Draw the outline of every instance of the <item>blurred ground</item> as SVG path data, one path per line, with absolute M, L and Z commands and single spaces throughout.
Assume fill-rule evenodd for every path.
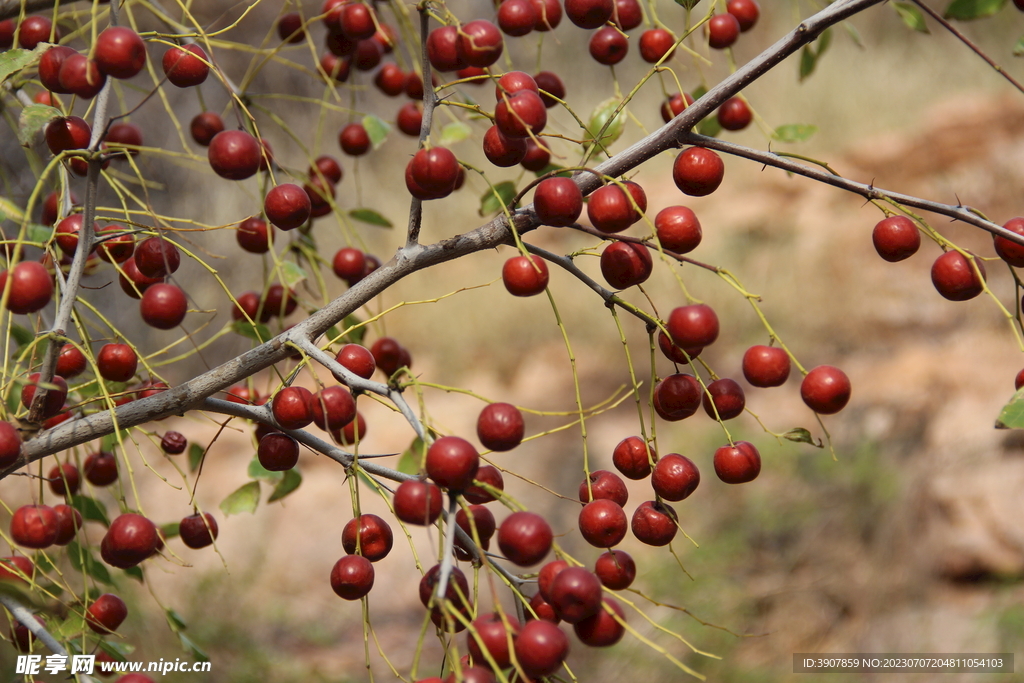
M 734 488 L 715 479 L 710 456 L 725 440 L 720 428 L 701 413 L 679 424 L 656 423 L 660 452 L 680 451 L 695 461 L 705 476 L 695 495 L 674 507 L 695 545 L 681 539 L 672 544 L 688 576 L 669 554 L 624 541 L 640 568 L 637 586 L 658 602 L 687 608 L 707 626 L 680 612 L 626 594 L 657 623 L 718 658 L 701 656 L 630 611 L 630 625 L 713 681 L 755 683 L 814 680 L 931 681 L 935 675 L 803 676 L 791 673 L 794 652 L 1024 652 L 1024 437 L 991 428 L 1022 363 L 1010 325 L 992 299 L 948 303 L 931 288 L 928 269 L 940 250 L 927 240 L 920 253 L 903 264 L 885 264 L 871 249 L 870 230 L 881 214 L 858 198 L 730 159 L 724 188 L 710 197 L 685 201 L 700 215 L 706 239 L 693 257 L 727 268 L 757 295 L 773 327 L 808 368 L 825 363 L 841 366 L 853 379 L 853 401 L 843 413 L 825 420 L 837 453 L 773 439 L 747 414 L 728 425 L 732 436 L 756 442 L 765 460 L 760 478 Z M 359 604 L 342 603 L 331 591 L 326 576 L 341 553 L 340 530 L 351 515 L 349 488 L 338 465 L 306 453 L 301 462 L 304 486 L 281 504 L 262 505 L 255 514 L 222 519 L 218 554 L 168 545 L 179 557 L 147 566 L 147 587 L 130 592 L 133 660 L 174 658 L 179 651 L 148 591 L 185 618 L 190 636 L 211 654 L 215 681 L 364 681 L 367 652 L 377 681 L 391 678 L 380 651 L 407 675 L 423 623 L 413 554 L 399 533 L 393 554 L 377 565 L 377 585 L 369 600 L 376 639 L 364 635 Z M 840 174 L 902 192 L 977 207 L 998 223 L 1018 214 L 1024 173 L 1024 99 L 944 35 L 914 36 L 882 9 L 857 24 L 871 52 L 862 52 L 841 35 L 813 78 L 798 86 L 789 63 L 745 93 L 771 124 L 817 121 L 822 133 L 793 151 L 827 161 Z M 373 332 L 393 334 L 410 348 L 418 377 L 541 411 L 573 411 L 574 383 L 565 346 L 547 301 L 511 299 L 495 281 L 510 250 L 502 248 L 411 277 L 389 292 L 382 306 L 442 296 L 457 286 L 485 285 L 435 303 L 404 307 Z M 577 361 L 582 404 L 590 407 L 622 392 L 630 377 L 614 320 L 587 289 L 562 273 L 552 273 L 552 291 Z M 722 319 L 722 338 L 703 356 L 719 375 L 738 378 L 742 351 L 768 337 L 744 298 L 715 275 L 687 266 L 680 271 L 692 295 L 713 305 Z M 583 475 L 579 427 L 570 427 L 493 458 L 494 462 L 571 499 Z M 677 668 L 630 637 L 597 657 L 576 644 L 570 663 L 580 681 L 685 680 Z M 196 495 L 198 506 L 210 510 L 242 483 L 254 449 L 250 434 L 231 426 L 213 444 Z M 147 446 L 148 466 L 136 460 L 137 498 L 148 515 L 162 523 L 189 514 L 188 490 L 174 468 Z M 388 190 L 381 160 L 409 153 L 409 141 L 392 138 L 381 153 L 346 171 L 360 182 L 342 188 L 346 207 L 373 204 L 399 222 L 407 197 Z M 748 406 L 774 432 L 805 426 L 818 438 L 824 432 L 801 403 L 796 378 L 778 390 L 747 389 Z M 577 506 L 506 472 L 506 490 L 551 518 L 565 548 L 588 564 L 599 554 L 572 536 Z M 636 407 L 630 399 L 587 423 L 590 467 L 609 467 L 613 445 L 639 430 Z M 427 207 L 424 235 L 432 241 L 476 226 L 475 202 L 485 187 L 473 179 L 464 195 Z M 443 430 L 471 435 L 481 403 L 465 396 L 424 388 L 426 407 Z M 381 405 L 360 402 L 370 426 L 365 452 L 398 453 L 412 440 L 408 427 Z M 683 199 L 670 181 L 668 156 L 648 164 L 635 178 L 647 189 L 651 214 Z M 634 368 L 649 387 L 650 358 L 643 326 L 620 312 Z M 989 237 L 928 215 L 936 230 L 985 258 L 993 255 Z M 684 298 L 668 267 L 644 287 L 663 316 Z M 539 245 L 564 253 L 593 246 L 593 239 L 550 229 L 529 236 Z M 247 198 L 220 196 L 204 205 L 212 225 L 246 216 Z M 180 429 L 197 443 L 210 443 L 217 428 L 204 418 L 175 418 L 154 429 Z M 736 50 L 741 61 L 774 40 L 789 17 L 767 18 L 761 34 Z M 1013 281 L 998 261 L 988 263 L 989 286 L 1013 311 Z M 386 258 L 397 245 L 397 230 L 364 233 L 368 246 Z M 413 529 L 414 547 L 425 566 L 437 552 L 437 535 Z M 638 119 L 653 128 L 660 94 L 654 87 L 637 101 Z M 569 423 L 572 417 L 529 415 L 526 430 L 532 436 Z M 1008 62 L 1012 28 L 1003 23 L 989 28 L 998 59 Z M 437 674 L 441 649 L 427 637 L 418 676 Z M 180 170 L 161 179 L 199 194 L 206 179 Z M 253 272 L 223 265 L 231 289 L 253 287 Z M 597 68 L 586 63 L 569 83 L 601 83 Z M 595 86 L 580 97 L 582 112 L 611 94 Z M 385 515 L 386 505 L 362 489 L 362 510 Z M 646 482 L 632 483 L 629 509 L 651 496 Z M 765 139 L 753 130 L 729 138 L 763 148 Z M 221 293 L 212 287 L 194 295 L 214 310 Z M 245 342 L 230 339 L 208 355 L 241 349 Z M 234 237 L 226 233 L 209 250 L 225 254 Z M 596 258 L 584 255 L 576 261 L 599 278 Z M 276 149 L 287 150 L 284 133 L 270 131 Z M 667 375 L 672 367 L 658 354 L 656 372 Z M 975 681 L 978 677 L 945 675 L 942 681 Z M 457 153 L 476 155 L 472 138 Z M 983 680 L 1001 683 L 1015 677 L 988 675 Z

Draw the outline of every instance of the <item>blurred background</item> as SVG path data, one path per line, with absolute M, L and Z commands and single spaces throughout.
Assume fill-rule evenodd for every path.
M 910 260 L 890 265 L 874 254 L 869 233 L 882 214 L 859 198 L 738 159 L 727 159 L 723 186 L 708 198 L 686 198 L 672 184 L 668 153 L 630 176 L 647 190 L 650 217 L 673 203 L 689 205 L 700 217 L 705 239 L 691 257 L 728 269 L 760 302 L 771 325 L 806 367 L 834 364 L 851 376 L 854 397 L 843 413 L 823 419 L 836 452 L 774 438 L 748 413 L 727 424 L 733 437 L 757 444 L 765 463 L 758 480 L 735 487 L 714 477 L 711 456 L 726 436 L 702 411 L 682 423 L 655 422 L 659 451 L 686 454 L 704 473 L 699 489 L 675 508 L 692 543 L 678 536 L 671 554 L 627 538 L 621 546 L 638 561 L 637 594 L 625 593 L 650 619 L 626 610 L 631 627 L 712 681 L 756 683 L 809 680 L 793 671 L 793 653 L 1021 653 L 1024 642 L 1024 437 L 992 426 L 1022 364 L 1012 325 L 990 297 L 954 304 L 936 294 L 928 275 L 939 248 L 928 240 Z M 411 546 L 396 527 L 396 549 L 380 564 L 369 603 L 371 635 L 358 604 L 338 600 L 326 579 L 341 551 L 340 530 L 353 513 L 342 468 L 309 452 L 299 462 L 305 483 L 294 495 L 249 514 L 224 518 L 216 505 L 245 481 L 254 449 L 250 428 L 233 422 L 212 444 L 196 491 L 196 502 L 221 520 L 217 550 L 192 551 L 172 540 L 170 561 L 147 562 L 145 586 L 120 580 L 132 614 L 123 629 L 136 661 L 183 656 L 158 604 L 182 615 L 189 637 L 210 656 L 215 681 L 366 681 L 392 679 L 388 663 L 408 678 L 425 616 L 416 598 L 419 575 L 411 547 L 427 569 L 438 553 L 438 534 L 411 528 Z M 511 453 L 486 456 L 504 471 L 506 490 L 551 521 L 562 547 L 588 565 L 599 555 L 575 534 L 584 445 L 573 417 L 577 385 L 583 405 L 610 408 L 586 421 L 590 467 L 611 469 L 611 449 L 640 428 L 623 343 L 611 314 L 585 285 L 553 267 L 550 289 L 559 317 L 545 298 L 513 299 L 500 284 L 500 265 L 515 252 L 502 247 L 410 276 L 370 304 L 374 313 L 407 302 L 372 326 L 366 342 L 390 334 L 410 350 L 417 378 L 550 414 L 527 413 L 528 441 Z M 815 124 L 819 132 L 798 145 L 771 142 L 757 125 L 723 138 L 821 160 L 843 176 L 916 196 L 975 207 L 999 224 L 1023 212 L 1024 96 L 930 19 L 928 35 L 909 30 L 887 4 L 837 27 L 814 73 L 801 82 L 794 57 L 743 92 L 768 130 L 784 124 Z M 335 97 L 312 74 L 314 49 L 303 43 L 279 54 L 306 71 L 276 61 L 257 74 L 247 94 L 283 172 L 300 172 L 319 153 L 341 157 L 346 171 L 336 199 L 340 208 L 372 207 L 396 224 L 392 230 L 321 218 L 314 233 L 323 258 L 350 243 L 387 260 L 402 243 L 409 199 L 400 175 L 416 141 L 393 129 L 380 148 L 357 160 L 340 155 L 335 132 L 371 111 L 391 122 L 400 102 L 386 98 L 360 73 Z M 200 92 L 166 89 L 167 104 L 150 99 L 131 119 L 144 127 L 146 145 L 194 156 L 139 155 L 154 210 L 227 229 L 260 209 L 258 182 L 230 183 L 209 174 L 203 151 L 178 131 L 204 106 L 221 112 L 228 98 L 212 78 Z M 720 375 L 741 381 L 749 408 L 772 433 L 803 426 L 819 440 L 826 432 L 800 400 L 797 376 L 779 389 L 755 389 L 741 380 L 740 357 L 769 336 L 742 294 L 705 269 L 665 263 L 629 301 L 663 315 L 686 301 L 676 278 L 719 313 L 723 334 L 701 357 Z M 634 52 L 613 72 L 589 59 L 585 33 L 566 22 L 544 40 L 540 63 L 563 76 L 570 105 L 584 120 L 599 103 L 631 88 L 647 70 Z M 208 32 L 231 25 L 214 57 L 227 74 L 243 74 L 253 58 L 241 45 L 276 46 L 275 21 L 282 3 L 237 4 L 210 1 L 191 8 Z M 189 515 L 191 479 L 147 442 L 128 455 L 135 474 L 120 492 L 160 524 Z M 602 683 L 629 677 L 663 681 L 689 678 L 665 658 L 632 636 L 606 651 L 590 652 L 574 640 L 569 663 L 579 681 Z M 192 234 L 233 294 L 260 287 L 272 264 L 237 249 L 233 229 Z M 423 242 L 434 242 L 482 225 L 477 209 L 488 184 L 471 172 L 462 191 L 425 207 Z M 197 308 L 186 321 L 201 339 L 230 319 L 226 294 L 198 264 L 188 262 L 178 274 Z M 812 2 L 762 2 L 762 19 L 733 49 L 737 65 L 754 57 L 811 12 Z M 1012 49 L 1024 23 L 1011 5 L 993 19 L 958 25 L 996 61 L 1019 75 Z M 423 387 L 422 402 L 439 431 L 472 436 L 482 402 L 469 396 Z M 385 405 L 359 400 L 369 428 L 362 453 L 401 453 L 414 435 Z M 661 353 L 651 354 L 643 323 L 620 311 L 626 346 L 642 387 L 674 370 Z M 661 125 L 662 86 L 655 77 L 637 93 L 617 152 Z M 600 281 L 597 239 L 546 227 L 526 239 L 558 253 L 579 253 L 576 263 Z M 190 360 L 160 370 L 173 385 L 246 349 L 250 341 L 235 335 L 219 339 Z M 170 335 L 137 329 L 135 310 L 116 292 L 98 297 L 107 313 L 151 352 L 170 342 Z M 708 67 L 680 53 L 670 62 L 685 90 L 717 83 L 729 67 L 718 52 Z M 452 146 L 460 159 L 523 187 L 533 175 L 488 167 L 478 146 L 487 122 L 476 120 L 469 138 Z M 939 233 L 986 259 L 994 256 L 989 235 L 926 214 Z M 188 416 L 159 423 L 153 431 L 179 430 L 195 443 L 210 444 L 219 430 L 210 417 Z M 538 44 L 535 35 L 505 41 L 513 67 L 536 72 Z M 990 261 L 988 285 L 1012 314 L 1016 296 L 1009 268 Z M 424 639 L 417 677 L 439 675 L 443 650 L 432 635 Z M 344 289 L 326 268 L 327 291 L 311 284 L 299 293 L 310 310 Z M 550 109 L 548 132 L 579 136 L 569 113 Z M 490 3 L 450 3 L 457 16 L 494 19 Z M 660 1 L 658 17 L 677 32 L 686 24 L 680 6 Z M 5 481 L 1 489 L 9 506 L 30 495 L 23 482 Z M 631 482 L 628 512 L 651 495 L 647 481 Z M 386 504 L 362 488 L 361 509 L 389 517 Z M 934 681 L 933 674 L 870 675 L 872 681 Z M 481 573 L 482 608 L 504 593 Z M 490 86 L 462 90 L 490 112 Z M 438 127 L 465 115 L 453 107 L 437 114 Z M 575 164 L 579 147 L 567 143 L 553 150 Z M 868 680 L 869 675 L 813 675 L 813 680 Z M 157 26 L 143 10 L 135 10 L 140 29 Z M 314 26 L 311 39 L 319 51 L 324 28 Z M 943 681 L 974 681 L 978 676 L 949 674 Z M 576 361 L 575 379 L 559 318 Z M 320 4 L 305 2 L 302 11 L 312 17 Z M 990 673 L 985 681 L 1018 680 Z M 629 234 L 649 234 L 641 222 Z

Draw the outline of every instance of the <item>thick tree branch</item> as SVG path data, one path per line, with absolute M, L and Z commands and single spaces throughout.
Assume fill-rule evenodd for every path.
M 982 229 L 1018 244 L 1024 245 L 1024 237 L 981 217 L 977 212 L 966 206 L 945 204 L 875 187 L 871 185 L 853 181 L 826 171 L 799 163 L 793 159 L 692 133 L 684 133 L 678 138 L 682 144 L 691 144 L 752 160 L 824 183 L 859 195 L 872 200 L 891 199 L 899 204 L 947 216 Z
M 48 9 L 52 9 L 54 5 L 53 0 L 0 0 L 0 20 L 16 17 L 20 14 L 22 6 L 24 5 L 26 15 Z
M 53 636 L 36 620 L 35 615 L 10 594 L 0 592 L 0 604 L 6 607 L 13 617 L 26 628 L 55 654 L 67 656 L 67 652 Z

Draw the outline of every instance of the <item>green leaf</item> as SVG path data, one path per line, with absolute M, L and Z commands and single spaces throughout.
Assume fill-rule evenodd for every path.
M 251 479 L 263 479 L 276 482 L 283 478 L 283 473 L 270 471 L 263 467 L 258 458 L 259 457 L 255 457 L 249 462 L 247 474 Z
M 343 321 L 344 330 L 352 330 L 339 340 L 348 343 L 352 343 L 361 344 L 365 337 L 367 330 L 367 326 L 359 326 L 362 321 L 353 314 L 349 314 Z
M 293 288 L 306 279 L 308 275 L 304 269 L 293 261 L 284 261 L 281 265 L 281 277 L 284 284 L 289 288 Z
M 22 347 L 32 342 L 35 337 L 31 331 L 19 325 L 14 324 L 10 326 L 10 331 L 18 346 Z
M 117 661 L 122 662 L 127 661 L 127 657 L 135 651 L 135 646 L 122 641 L 108 641 L 104 640 L 99 642 L 99 647 L 109 654 L 113 658 Z
M 854 25 L 849 22 L 842 22 L 842 26 L 856 46 L 862 49 L 865 47 L 859 32 Z
M 204 662 L 209 661 L 209 656 L 200 648 L 187 636 L 183 633 L 179 632 L 177 634 L 184 650 L 198 661 Z
M 41 57 L 52 45 L 48 43 L 39 43 L 34 50 L 29 50 L 18 48 L 10 49 L 0 54 L 0 83 L 2 83 L 12 76 L 37 62 Z
M 51 121 L 61 116 L 60 111 L 50 105 L 33 104 L 20 111 L 18 137 L 22 146 L 29 147 L 33 144 L 40 130 Z
M 86 627 L 84 614 L 76 612 L 71 612 L 66 620 L 60 623 L 50 631 L 53 636 L 59 640 L 63 640 L 72 639 L 82 634 Z
M 819 59 L 823 56 L 831 44 L 832 32 L 830 27 L 824 30 L 819 37 L 816 42 L 817 45 L 816 54 Z
M 376 211 L 368 208 L 360 208 L 349 211 L 349 216 L 355 220 L 367 223 L 372 225 L 389 228 L 393 227 L 393 223 Z
M 142 571 L 140 567 L 136 566 L 135 567 L 131 567 L 124 570 L 124 574 L 136 580 L 140 583 L 144 583 L 144 576 Z
M 259 343 L 269 340 L 272 336 L 269 329 L 266 325 L 258 323 L 255 324 L 249 323 L 246 319 L 234 320 L 231 327 L 233 332 L 249 338 Z
M 192 443 L 189 448 L 189 466 L 190 472 L 194 472 L 201 462 L 205 452 L 204 448 L 196 443 Z
M 503 207 L 507 207 L 517 193 L 514 181 L 503 181 L 494 186 L 481 196 L 481 202 L 479 211 L 479 215 L 483 217 L 503 211 Z
M 0 214 L 14 222 L 21 222 L 24 218 L 24 213 L 23 209 L 8 199 L 0 196 Z
M 1006 3 L 1006 0 L 955 0 L 945 9 L 944 18 L 958 20 L 970 20 L 982 18 L 990 16 L 1001 10 Z
M 446 147 L 462 141 L 471 136 L 472 130 L 468 125 L 459 121 L 446 124 L 442 129 L 440 140 L 437 144 Z
M 129 430 L 120 430 L 119 433 L 105 435 L 101 440 L 101 450 L 109 452 L 113 451 L 119 444 L 129 439 Z M 119 391 L 127 385 L 119 383 L 111 383 L 107 385 L 111 393 Z
M 397 467 L 398 471 L 407 474 L 414 474 L 418 473 L 423 462 L 425 445 L 421 438 L 417 435 L 414 439 L 408 449 L 403 452 L 399 460 Z
M 1016 43 L 1013 49 L 1013 56 L 1018 57 L 1024 55 L 1024 37 L 1020 37 Z
M 84 521 L 92 521 L 100 523 L 109 528 L 110 522 L 105 507 L 102 503 L 91 497 L 80 495 L 75 495 L 71 497 L 70 506 L 78 511 L 82 516 Z
M 539 171 L 535 172 L 536 177 L 540 177 L 556 171 L 561 171 L 550 177 L 567 177 L 571 178 L 572 172 L 565 170 L 561 170 L 565 167 L 550 163 Z
M 369 114 L 363 118 L 362 123 L 371 141 L 373 148 L 376 149 L 384 142 L 391 128 L 390 124 L 373 114 Z
M 109 585 L 115 585 L 106 566 L 96 560 L 88 550 L 82 548 L 75 540 L 67 545 L 67 553 L 68 559 L 73 569 L 77 572 L 85 573 L 97 581 Z
M 298 470 L 293 468 L 284 472 L 281 480 L 275 487 L 268 499 L 268 503 L 274 502 L 285 497 L 297 489 L 302 482 L 302 477 Z
M 165 540 L 177 537 L 180 535 L 180 523 L 176 522 L 168 523 L 160 526 L 159 530 Z
M 788 124 L 778 127 L 772 134 L 773 139 L 783 142 L 793 143 L 806 140 L 813 136 L 818 130 L 817 126 L 810 124 Z
M 716 116 L 708 116 L 699 123 L 697 127 L 697 133 L 710 137 L 716 137 L 721 132 L 722 128 Z
M 929 33 L 924 17 L 920 10 L 912 4 L 904 2 L 893 2 L 892 6 L 906 25 L 913 30 L 923 33 Z
M 591 139 L 595 140 L 604 128 L 600 142 L 604 147 L 611 146 L 623 133 L 626 116 L 625 106 L 612 121 L 612 116 L 617 108 L 621 103 L 621 99 L 613 97 L 598 104 L 592 112 L 587 123 L 587 131 Z
M 688 10 L 693 9 L 701 0 L 675 0 L 676 4 L 677 4 Z
M 187 629 L 187 624 L 179 613 L 172 609 L 169 608 L 165 610 L 165 616 L 172 631 L 177 632 Z
M 1015 393 L 1011 399 L 1003 408 L 994 426 L 998 429 L 1011 429 L 1024 428 L 1024 387 Z
M 222 512 L 227 516 L 248 512 L 249 513 L 254 513 L 258 506 L 260 494 L 260 484 L 256 481 L 250 481 L 234 491 L 225 498 L 221 503 L 219 507 Z
M 53 227 L 34 223 L 30 223 L 28 226 L 26 235 L 29 241 L 40 244 L 44 244 L 49 241 L 53 231 Z
M 812 74 L 816 65 L 816 54 L 810 45 L 806 45 L 801 50 L 799 74 L 799 80 L 802 81 Z
M 781 435 L 788 440 L 800 443 L 807 443 L 812 445 L 821 446 L 821 444 L 815 442 L 809 430 L 802 428 L 794 428 Z

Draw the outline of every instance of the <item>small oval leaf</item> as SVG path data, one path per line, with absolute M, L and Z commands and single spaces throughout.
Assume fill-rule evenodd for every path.
M 1006 3 L 1006 0 L 953 0 L 945 11 L 944 18 L 958 20 L 971 20 L 978 19 L 990 16 L 1001 10 Z
M 920 10 L 916 7 L 909 3 L 903 2 L 894 2 L 892 6 L 906 25 L 910 28 L 916 31 L 927 34 L 929 33 L 924 17 Z
M 772 134 L 773 139 L 783 142 L 798 142 L 807 140 L 815 134 L 818 130 L 817 126 L 810 124 L 787 124 L 778 127 Z
M 252 513 L 257 509 L 260 495 L 260 484 L 256 481 L 250 481 L 227 496 L 221 503 L 219 508 L 227 517 L 233 514 Z
M 284 261 L 281 265 L 281 278 L 284 284 L 289 288 L 293 288 L 308 278 L 308 276 L 305 270 L 300 266 L 294 262 L 290 261 Z
M 472 130 L 467 124 L 457 121 L 445 125 L 442 129 L 441 136 L 438 144 L 442 146 L 449 146 L 471 137 Z
M 61 112 L 52 106 L 40 104 L 33 104 L 20 111 L 18 137 L 22 146 L 27 147 L 31 146 L 40 130 L 51 121 L 61 116 Z
M 362 119 L 362 123 L 371 141 L 373 148 L 376 149 L 384 142 L 391 128 L 390 124 L 373 114 L 369 114 Z
M 614 113 L 621 103 L 621 99 L 612 97 L 598 104 L 592 112 L 587 123 L 587 132 L 592 140 L 597 140 L 598 135 L 602 135 L 600 141 L 602 146 L 606 147 L 614 143 L 621 135 L 623 131 L 626 117 L 625 107 L 612 119 Z
M 484 193 L 481 198 L 481 203 L 479 211 L 480 216 L 486 216 L 503 211 L 503 207 L 507 207 L 517 193 L 515 183 L 511 181 L 503 181 Z
M 275 487 L 268 500 L 269 503 L 282 499 L 294 491 L 301 485 L 302 481 L 301 474 L 294 468 L 284 472 L 281 480 Z
M 349 216 L 354 219 L 372 225 L 389 228 L 393 227 L 393 223 L 376 211 L 368 208 L 359 208 L 349 211 Z

